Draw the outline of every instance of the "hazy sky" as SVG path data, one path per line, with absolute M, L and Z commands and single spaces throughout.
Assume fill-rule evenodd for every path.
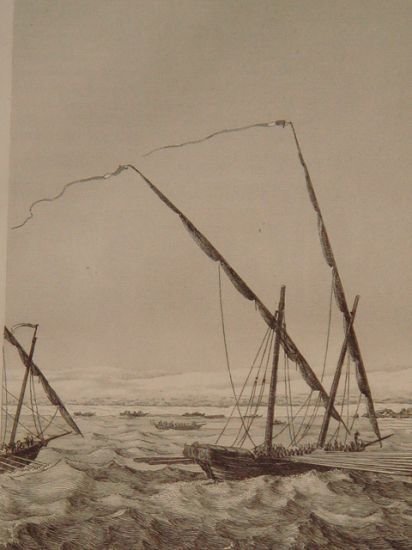
M 269 307 L 275 308 L 281 283 L 287 286 L 287 319 L 289 331 L 309 361 L 318 369 L 324 350 L 330 280 L 318 243 L 316 225 L 290 131 L 279 128 L 249 130 L 241 134 L 228 134 L 198 145 L 165 151 L 143 158 L 144 153 L 158 146 L 199 138 L 220 129 L 285 118 L 294 121 L 314 181 L 350 303 L 358 292 L 361 296 L 356 325 L 367 369 L 411 365 L 412 291 L 411 150 L 411 3 L 403 1 L 258 1 L 18 0 L 15 5 L 9 227 L 23 221 L 33 200 L 56 195 L 66 182 L 114 170 L 121 162 L 138 165 L 203 230 Z M 171 372 L 222 369 L 225 363 L 220 324 L 216 266 L 200 252 L 176 217 L 132 173 L 118 178 L 70 188 L 60 201 L 39 205 L 32 220 L 23 228 L 8 232 L 7 321 L 11 324 L 22 321 L 40 322 L 37 360 L 51 374 L 61 370 L 70 378 L 92 383 L 90 376 L 131 379 Z M 266 327 L 251 305 L 236 295 L 225 280 L 224 301 L 233 368 L 247 366 Z M 343 338 L 337 315 L 336 344 Z M 138 381 L 132 381 L 131 392 L 139 391 Z

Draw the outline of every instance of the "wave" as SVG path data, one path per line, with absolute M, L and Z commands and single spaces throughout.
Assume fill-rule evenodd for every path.
M 182 434 L 161 434 L 151 431 L 147 424 L 125 428 L 121 419 L 110 419 L 102 431 L 102 419 L 87 419 L 89 426 L 85 439 L 69 438 L 43 450 L 39 460 L 57 464 L 42 472 L 27 472 L 22 477 L 0 476 L 0 541 L 6 549 L 51 549 L 74 550 L 115 548 L 148 549 L 269 549 L 332 549 L 410 548 L 412 504 L 410 482 L 376 474 L 335 471 L 321 473 L 314 471 L 292 477 L 276 477 L 264 476 L 237 482 L 229 481 L 213 483 L 194 465 L 154 466 L 133 462 L 135 456 L 181 454 Z M 394 445 L 412 446 L 411 436 L 400 436 L 397 431 Z M 199 437 L 210 437 L 202 433 Z

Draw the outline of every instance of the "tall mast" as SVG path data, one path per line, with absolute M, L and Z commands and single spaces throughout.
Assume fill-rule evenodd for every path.
M 344 341 L 341 350 L 334 376 L 329 396 L 329 400 L 326 409 L 318 441 L 318 446 L 322 448 L 325 443 L 331 416 L 331 412 L 335 402 L 338 387 L 347 350 L 350 332 L 354 322 L 357 307 L 360 296 L 356 295 L 351 314 L 351 319 L 346 331 Z
M 273 356 L 272 368 L 269 393 L 264 446 L 266 452 L 269 452 L 272 446 L 274 413 L 276 398 L 276 392 L 278 373 L 279 354 L 280 348 L 282 327 L 283 325 L 285 301 L 285 286 L 281 286 L 280 298 L 277 315 L 277 321 L 275 326 L 276 334 Z
M 347 302 L 342 282 L 326 228 L 310 175 L 302 153 L 301 149 L 293 123 L 284 121 L 284 125 L 290 125 L 292 130 L 300 162 L 304 170 L 309 197 L 317 216 L 320 239 L 324 256 L 327 263 L 332 270 L 334 294 L 339 308 L 343 315 L 346 327 L 349 331 L 348 346 L 351 355 L 356 365 L 358 386 L 362 394 L 366 396 L 370 422 L 376 435 L 380 438 L 380 432 L 377 420 L 372 396 L 357 337 L 353 326 L 351 326 L 351 316 Z
M 19 421 L 24 398 L 26 388 L 29 374 L 31 369 L 30 365 L 33 357 L 35 345 L 37 340 L 36 336 L 37 334 L 38 324 L 36 324 L 33 335 L 29 355 L 29 363 L 26 367 L 19 398 L 15 415 L 9 443 L 10 445 L 14 444 Z

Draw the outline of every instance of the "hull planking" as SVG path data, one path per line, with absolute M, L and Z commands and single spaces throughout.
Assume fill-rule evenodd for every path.
M 252 452 L 240 448 L 206 444 L 195 444 L 193 445 L 186 445 L 183 453 L 185 457 L 193 459 L 203 470 L 209 478 L 217 481 L 230 480 L 239 480 L 263 475 L 282 476 L 287 476 L 301 474 L 315 469 L 321 471 L 326 471 L 331 469 L 330 467 L 310 464 L 296 463 L 291 461 L 286 458 L 279 458 L 267 456 L 255 456 Z

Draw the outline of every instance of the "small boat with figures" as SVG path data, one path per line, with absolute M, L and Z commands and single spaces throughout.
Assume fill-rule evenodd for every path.
M 149 414 L 146 412 L 144 412 L 140 410 L 136 411 L 124 410 L 126 411 L 120 412 L 120 416 L 130 418 L 138 418 L 147 416 Z
M 326 344 L 323 372 L 318 376 L 292 338 L 285 323 L 285 286 L 281 287 L 277 310 L 272 312 L 208 239 L 160 189 L 144 177 L 150 188 L 171 211 L 177 215 L 196 243 L 209 258 L 218 264 L 219 284 L 223 339 L 226 347 L 222 302 L 221 269 L 234 287 L 243 297 L 252 302 L 266 325 L 266 333 L 241 391 L 235 392 L 228 359 L 227 367 L 234 397 L 233 409 L 215 443 L 193 443 L 185 445 L 183 452 L 183 462 L 190 460 L 200 466 L 209 478 L 216 480 L 230 479 L 235 480 L 267 474 L 285 476 L 303 473 L 313 469 L 321 471 L 337 468 L 412 476 L 412 457 L 378 451 L 371 453 L 363 452 L 372 445 L 379 444 L 382 448 L 382 441 L 391 435 L 382 436 L 369 383 L 354 324 L 359 296 L 355 298 L 352 309 L 349 308 L 341 277 L 308 169 L 292 122 L 281 120 L 272 125 L 291 128 L 292 136 L 303 171 L 310 202 L 315 212 L 323 254 L 330 272 L 332 290 L 329 307 L 329 325 L 331 321 L 334 295 L 338 314 L 342 317 L 344 329 L 340 348 L 337 353 L 332 383 L 329 392 L 324 388 L 324 376 L 329 340 Z M 296 404 L 291 393 L 291 374 L 294 370 L 299 374 L 308 387 L 308 396 Z M 361 403 L 366 406 L 372 436 L 365 442 L 360 436 L 358 423 L 360 419 L 359 410 Z M 255 443 L 252 427 L 263 405 L 266 409 L 263 442 Z M 238 423 L 232 445 L 218 444 L 231 420 Z M 241 410 L 245 403 L 244 390 L 252 371 L 250 396 L 246 401 L 246 410 Z M 349 395 L 350 382 L 354 385 L 357 396 Z M 344 377 L 344 387 L 338 400 L 338 387 Z M 276 407 L 286 409 L 286 415 L 276 414 Z M 350 412 L 349 403 L 357 403 L 356 412 Z M 284 382 L 284 394 L 280 395 L 280 381 Z M 169 457 L 164 463 L 177 458 Z M 356 376 L 349 376 L 354 369 Z
M 37 337 L 36 338 L 38 326 L 27 323 L 21 323 L 10 330 L 5 326 L 4 331 L 5 343 L 10 344 L 17 352 L 24 369 L 21 383 L 19 387 L 18 395 L 12 393 L 8 379 L 13 377 L 7 375 L 7 368 L 5 358 L 3 367 L 1 417 L 0 473 L 11 472 L 24 467 L 41 465 L 36 460 L 41 449 L 47 446 L 50 441 L 73 433 L 82 435 L 79 428 L 61 400 L 33 359 Z M 48 401 L 54 408 L 53 415 L 40 414 L 35 381 L 39 382 Z M 28 354 L 15 336 L 15 330 L 24 327 L 34 329 Z M 62 420 L 66 427 L 59 425 L 58 419 Z M 6 350 L 4 350 L 4 359 L 6 356 Z
M 181 431 L 196 430 L 200 429 L 205 423 L 194 422 L 196 421 L 188 422 L 180 422 L 160 420 L 154 422 L 155 427 L 160 430 L 179 430 Z
M 95 416 L 96 413 L 95 412 L 87 411 L 76 411 L 72 414 L 75 416 L 86 417 L 91 417 Z

